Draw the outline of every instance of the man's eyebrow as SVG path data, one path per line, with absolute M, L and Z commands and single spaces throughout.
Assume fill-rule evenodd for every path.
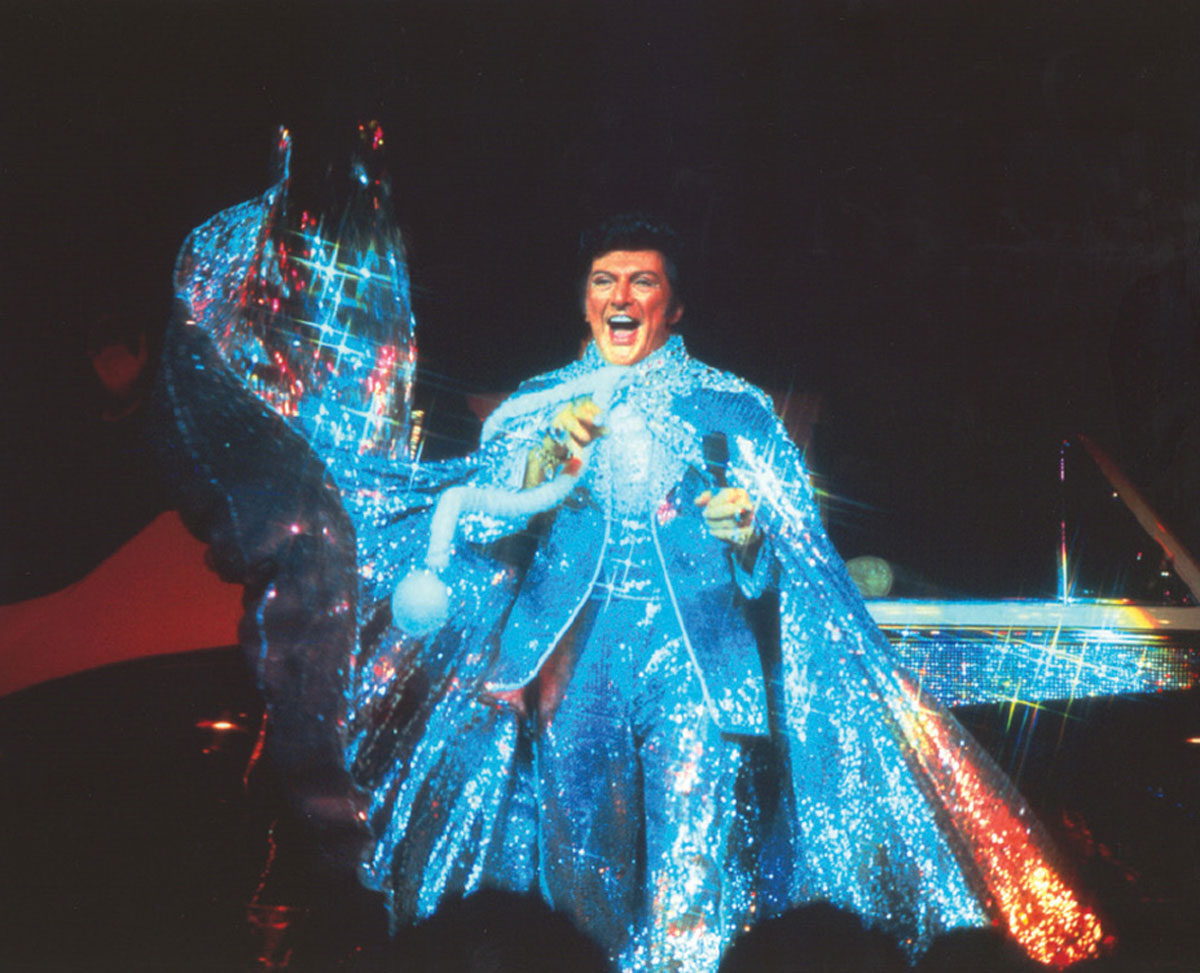
M 633 278 L 642 277 L 650 277 L 658 281 L 664 280 L 664 276 L 654 269 L 637 269 L 629 271 L 613 270 L 599 268 L 590 272 L 588 279 L 594 279 L 601 276 L 612 277 L 619 277 L 623 275 Z

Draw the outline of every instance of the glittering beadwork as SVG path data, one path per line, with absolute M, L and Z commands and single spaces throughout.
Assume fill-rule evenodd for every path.
M 1041 961 L 1063 963 L 1096 950 L 1100 926 L 1051 865 L 1051 849 L 1021 800 L 970 736 L 903 673 L 822 530 L 800 458 L 759 391 L 691 360 L 676 337 L 618 381 L 607 417 L 611 439 L 600 441 L 592 469 L 534 540 L 539 546 L 530 567 L 504 575 L 512 608 L 483 632 L 479 615 L 450 624 L 434 641 L 480 663 L 472 673 L 494 689 L 518 689 L 542 673 L 541 691 L 584 692 L 573 683 L 628 637 L 612 635 L 599 647 L 584 633 L 596 626 L 597 598 L 610 599 L 619 565 L 642 580 L 619 587 L 623 633 L 660 629 L 671 673 L 693 675 L 705 709 L 720 726 L 746 735 L 730 771 L 739 783 L 719 791 L 712 828 L 698 846 L 683 840 L 688 813 L 677 821 L 680 843 L 664 840 L 640 850 L 650 862 L 668 856 L 667 874 L 687 875 L 694 859 L 715 863 L 686 912 L 706 934 L 689 936 L 667 916 L 672 895 L 624 885 L 620 908 L 604 893 L 552 883 L 554 901 L 595 929 L 631 971 L 671 958 L 683 970 L 711 970 L 721 942 L 762 912 L 763 904 L 829 899 L 894 932 L 916 953 L 941 931 L 961 925 L 1002 923 Z M 607 779 L 603 768 L 645 757 L 621 757 L 622 733 L 572 717 L 575 735 L 588 736 L 593 748 L 549 774 L 537 760 L 540 726 L 497 704 L 488 718 L 507 727 L 492 738 L 419 734 L 419 749 L 481 747 L 466 777 L 472 786 L 494 773 L 481 792 L 504 794 L 524 780 L 557 821 L 570 811 L 592 824 L 586 858 L 598 862 L 624 846 L 621 827 L 596 825 L 593 793 L 564 781 Z M 730 440 L 728 480 L 749 490 L 759 503 L 758 520 L 768 539 L 754 583 L 737 576 L 721 545 L 705 534 L 692 501 L 710 482 L 702 438 L 715 432 Z M 568 382 L 573 394 L 599 361 L 592 351 L 582 361 L 525 385 L 499 420 L 488 424 L 477 477 L 516 490 L 522 457 L 549 423 L 554 410 L 549 390 Z M 374 881 L 397 892 L 415 886 L 449 892 L 443 858 L 418 861 L 401 852 L 413 839 L 410 823 L 422 800 L 401 796 L 378 803 L 387 834 L 372 865 Z M 749 633 L 743 597 L 760 593 L 764 584 L 778 585 L 781 664 L 761 674 L 756 650 L 749 675 L 736 640 L 711 651 L 723 631 Z M 519 888 L 533 874 L 554 874 L 574 844 L 548 854 L 544 820 L 529 816 L 529 801 L 513 798 L 523 829 L 543 839 L 486 879 Z M 462 785 L 409 764 L 399 772 L 429 800 L 463 800 Z M 609 667 L 597 699 L 637 699 L 645 666 Z M 467 523 L 455 551 L 471 569 L 492 534 Z M 469 850 L 495 863 L 492 848 L 512 849 L 505 822 L 492 814 L 490 845 Z M 528 755 L 503 764 L 493 757 L 514 752 L 504 741 L 522 729 L 531 734 Z M 457 708 L 486 707 L 487 693 L 460 681 Z M 769 793 L 784 816 L 766 821 L 749 796 Z M 773 697 L 781 733 L 766 734 L 768 696 Z M 695 760 L 722 762 L 711 741 L 695 750 Z M 488 601 L 459 580 L 454 587 L 477 605 Z M 474 583 L 496 592 L 494 577 L 481 572 Z M 587 918 L 606 909 L 609 933 Z M 582 651 L 573 671 L 558 656 Z M 611 932 L 611 917 L 624 915 L 623 933 Z M 536 408 L 521 408 L 524 394 L 543 400 Z M 622 553 L 636 534 L 638 556 Z M 686 709 L 689 691 L 671 690 Z M 682 765 L 669 772 L 686 788 Z M 675 715 L 678 740 L 690 733 Z
M 941 931 L 961 925 L 1001 924 L 1041 961 L 1062 964 L 1096 951 L 1100 925 L 1066 883 L 1026 806 L 979 746 L 904 670 L 867 611 L 821 527 L 802 460 L 760 391 L 691 359 L 678 338 L 618 376 L 608 407 L 609 437 L 558 509 L 528 520 L 476 511 L 462 517 L 443 578 L 451 592 L 446 624 L 425 638 L 410 638 L 392 624 L 388 605 L 396 584 L 425 554 L 435 502 L 452 484 L 519 490 L 526 456 L 564 402 L 595 387 L 606 367 L 593 348 L 578 362 L 527 383 L 488 420 L 480 449 L 459 461 L 419 463 L 404 449 L 405 405 L 414 352 L 400 247 L 340 249 L 334 261 L 312 227 L 304 255 L 279 263 L 283 177 L 264 197 L 220 215 L 195 232 L 179 261 L 176 287 L 188 317 L 175 326 L 200 331 L 214 355 L 195 355 L 196 368 L 219 367 L 299 432 L 321 459 L 353 527 L 358 592 L 328 607 L 329 615 L 357 618 L 357 642 L 324 647 L 345 654 L 335 675 L 347 710 L 336 728 L 375 840 L 361 870 L 364 882 L 386 894 L 397 921 L 431 913 L 446 896 L 488 885 L 543 890 L 600 935 L 626 971 L 665 968 L 708 973 L 738 929 L 787 904 L 827 898 L 896 933 L 915 954 Z M 705 439 L 716 435 L 729 447 L 724 479 L 751 492 L 764 542 L 752 571 L 744 571 L 706 531 L 694 499 L 716 481 Z M 263 672 L 295 667 L 303 640 L 277 624 L 255 646 Z M 572 878 L 569 857 L 607 861 L 594 896 Z M 338 539 L 296 521 L 293 533 L 317 549 Z M 236 471 L 205 472 L 225 496 L 238 496 Z M 591 833 L 556 844 L 548 832 L 591 822 Z M 320 298 L 287 304 L 317 278 L 329 285 Z M 618 868 L 644 818 L 633 872 Z M 278 591 L 269 586 L 250 610 L 264 615 Z M 760 595 L 779 600 L 764 625 Z

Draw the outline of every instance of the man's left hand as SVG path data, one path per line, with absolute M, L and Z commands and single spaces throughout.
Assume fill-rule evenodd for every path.
M 744 488 L 725 487 L 714 493 L 708 489 L 696 498 L 696 504 L 704 508 L 703 514 L 707 528 L 713 536 L 735 547 L 739 552 L 743 552 L 753 544 L 757 537 L 754 520 L 755 505 Z

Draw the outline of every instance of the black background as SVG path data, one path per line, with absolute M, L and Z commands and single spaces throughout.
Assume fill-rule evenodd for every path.
M 832 530 L 845 555 L 882 553 L 944 593 L 1002 596 L 1054 593 L 1060 441 L 1083 431 L 1132 464 L 1153 417 L 1129 406 L 1109 367 L 1114 327 L 1127 294 L 1195 246 L 1200 4 L 1093 2 L 561 3 L 426 1 L 379 4 L 235 3 L 44 3 L 4 6 L 4 115 L 6 404 L 14 593 L 35 593 L 83 570 L 159 503 L 138 447 L 96 424 L 99 390 L 86 356 L 97 330 L 160 333 L 170 309 L 170 264 L 187 231 L 216 211 L 263 191 L 276 125 L 295 133 L 296 193 L 301 199 L 329 164 L 345 164 L 359 119 L 383 123 L 398 219 L 408 241 L 425 378 L 430 388 L 497 393 L 571 356 L 583 331 L 574 297 L 574 249 L 581 226 L 614 209 L 651 205 L 674 219 L 695 243 L 700 274 L 688 318 L 692 352 L 784 396 L 789 393 L 819 407 L 808 461 L 826 488 L 846 501 L 829 507 Z M 1177 369 L 1195 352 L 1167 335 L 1153 368 Z

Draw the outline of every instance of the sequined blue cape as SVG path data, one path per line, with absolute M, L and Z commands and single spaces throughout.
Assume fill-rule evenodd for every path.
M 477 513 L 464 519 L 445 579 L 452 589 L 449 619 L 433 636 L 408 638 L 393 625 L 389 605 L 397 582 L 424 559 L 434 505 L 447 486 L 463 483 L 517 489 L 525 457 L 570 388 L 584 388 L 601 366 L 595 355 L 528 383 L 492 417 L 478 451 L 460 460 L 422 464 L 349 430 L 379 387 L 384 365 L 412 353 L 402 259 L 392 259 L 392 275 L 352 273 L 332 258 L 300 264 L 285 255 L 294 238 L 279 232 L 287 166 L 267 194 L 214 216 L 190 236 L 176 265 L 176 303 L 154 397 L 157 454 L 186 521 L 211 546 L 211 561 L 223 576 L 246 586 L 240 639 L 271 714 L 264 747 L 319 859 L 334 873 L 360 864 L 363 881 L 385 894 L 397 921 L 430 914 L 446 896 L 492 884 L 525 890 L 536 883 L 537 812 L 529 783 L 531 740 L 526 722 L 490 693 L 529 679 L 587 590 L 606 519 L 568 497 L 556 511 L 516 524 Z M 943 928 L 987 922 L 1003 925 L 1038 959 L 1062 964 L 1093 952 L 1103 934 L 1066 882 L 1027 807 L 969 735 L 898 666 L 822 529 L 800 456 L 760 393 L 736 378 L 695 363 L 675 340 L 622 378 L 614 398 L 637 409 L 666 450 L 654 523 L 675 609 L 716 719 L 756 752 L 734 812 L 742 825 L 734 866 L 746 876 L 734 910 L 751 917 L 817 898 L 830 899 L 899 934 L 916 952 Z M 718 436 L 729 459 L 723 476 L 752 493 L 765 540 L 752 574 L 740 573 L 703 532 L 691 499 L 715 477 L 705 437 Z M 343 289 L 356 288 L 354 327 L 344 323 Z M 341 315 L 316 329 L 314 313 L 327 305 Z M 318 238 L 300 256 L 325 252 Z M 302 293 L 287 282 L 312 277 Z M 379 281 L 383 301 L 366 300 Z
M 618 382 L 614 400 L 637 408 L 671 458 L 661 480 L 662 503 L 652 516 L 675 605 L 709 702 L 724 730 L 759 742 L 758 774 L 743 790 L 745 902 L 735 904 L 751 917 L 817 898 L 832 901 L 897 934 L 915 952 L 946 928 L 995 922 L 1007 927 L 1041 960 L 1061 960 L 1093 947 L 1100 928 L 1053 867 L 1051 849 L 1024 803 L 976 742 L 899 667 L 822 528 L 802 460 L 762 393 L 739 379 L 693 360 L 677 337 Z M 350 766 L 369 798 L 376 845 L 363 870 L 367 883 L 386 892 L 398 917 L 428 915 L 446 895 L 484 886 L 535 887 L 537 815 L 527 785 L 530 743 L 523 720 L 488 694 L 528 683 L 587 594 L 606 532 L 603 504 L 567 502 L 539 523 L 511 523 L 479 513 L 465 519 L 445 578 L 452 591 L 452 615 L 440 632 L 420 641 L 387 627 L 385 601 L 400 575 L 421 558 L 432 503 L 443 486 L 460 481 L 518 490 L 526 456 L 563 404 L 555 388 L 576 387 L 603 364 L 592 349 L 581 361 L 527 382 L 486 424 L 480 450 L 464 460 L 408 469 L 369 532 L 377 542 L 361 552 L 362 604 L 380 606 L 370 621 L 351 702 Z M 693 500 L 715 473 L 705 437 L 716 434 L 728 444 L 727 481 L 750 491 L 765 542 L 751 575 L 738 571 L 721 544 L 707 537 Z

